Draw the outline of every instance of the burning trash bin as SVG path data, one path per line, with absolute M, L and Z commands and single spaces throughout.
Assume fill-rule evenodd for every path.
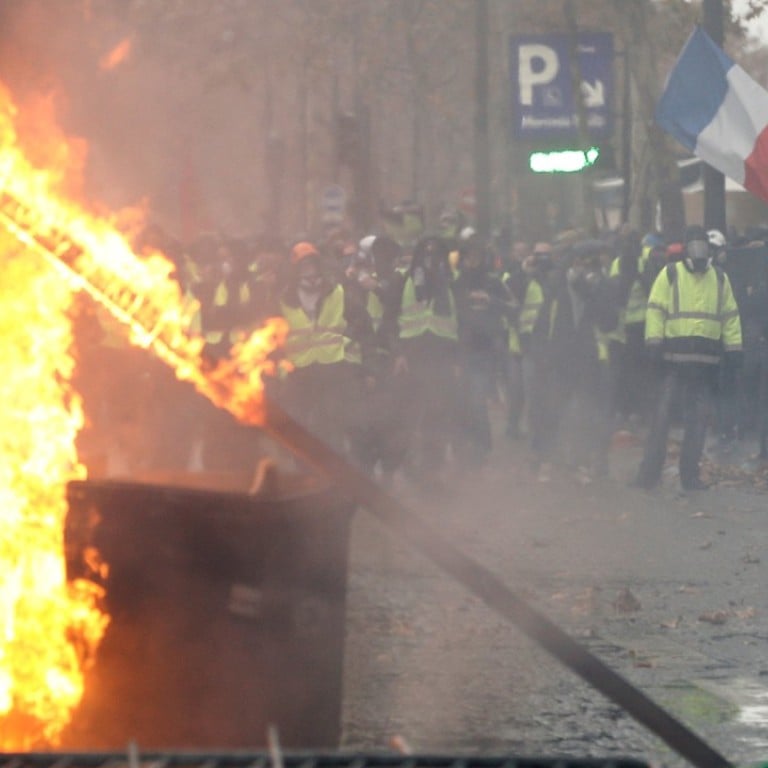
M 66 748 L 119 749 L 133 739 L 144 748 L 242 748 L 266 745 L 269 726 L 275 725 L 282 745 L 289 747 L 337 747 L 339 742 L 349 529 L 353 509 L 327 486 L 281 483 L 281 489 L 268 495 L 246 493 L 247 477 L 187 475 L 162 483 L 93 480 L 70 482 L 66 543 L 70 576 L 82 575 L 87 554 L 96 548 L 109 568 L 104 580 L 110 623 L 86 682 L 86 693 L 63 740 Z

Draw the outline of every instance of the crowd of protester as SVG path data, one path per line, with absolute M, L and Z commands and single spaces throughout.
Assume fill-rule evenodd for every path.
M 353 236 L 340 228 L 317 240 L 302 235 L 287 243 L 277 237 L 235 238 L 207 235 L 174 252 L 183 291 L 199 305 L 194 330 L 205 336 L 205 354 L 213 361 L 227 355 L 232 345 L 272 316 L 284 317 L 290 330 L 284 348 L 275 351 L 278 374 L 265 380 L 266 391 L 302 423 L 355 463 L 388 485 L 399 475 L 426 489 L 442 487 L 448 472 L 484 467 L 499 440 L 528 446 L 531 470 L 544 483 L 557 471 L 573 472 L 584 484 L 610 473 L 610 449 L 618 433 L 641 435 L 650 427 L 661 395 L 665 362 L 646 345 L 646 317 L 652 285 L 667 265 L 686 259 L 686 242 L 666 242 L 655 231 L 642 234 L 626 228 L 594 239 L 569 230 L 547 241 L 527 242 L 501 236 L 486 240 L 451 213 L 442 216 L 434 234 L 422 232 L 405 241 L 382 230 Z M 712 427 L 722 452 L 749 438 L 758 439 L 761 458 L 768 458 L 764 406 L 768 390 L 768 264 L 762 231 L 741 239 L 714 231 L 707 232 L 709 261 L 730 276 L 743 330 L 744 356 L 724 356 L 717 368 Z M 203 468 L 226 469 L 228 460 L 215 436 L 217 418 L 224 440 L 231 440 L 230 425 L 217 416 L 202 425 L 190 441 L 209 445 L 194 461 Z

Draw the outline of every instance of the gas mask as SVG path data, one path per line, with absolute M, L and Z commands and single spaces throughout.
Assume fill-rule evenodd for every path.
M 700 240 L 694 240 L 686 243 L 686 254 L 685 258 L 686 266 L 693 272 L 697 272 L 701 273 L 706 271 L 710 265 L 712 260 L 709 245 L 706 241 Z

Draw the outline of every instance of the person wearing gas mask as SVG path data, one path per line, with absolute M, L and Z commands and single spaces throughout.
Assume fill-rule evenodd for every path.
M 541 241 L 535 244 L 533 251 L 523 262 L 522 268 L 525 278 L 522 303 L 518 318 L 518 334 L 522 357 L 522 380 L 528 430 L 532 455 L 532 468 L 537 471 L 542 482 L 550 481 L 551 468 L 544 454 L 546 440 L 547 410 L 547 399 L 545 395 L 547 380 L 546 361 L 549 343 L 548 335 L 549 311 L 552 295 L 552 275 L 555 271 L 552 249 L 549 243 Z
M 361 348 L 367 344 L 372 332 L 370 320 L 364 307 L 345 291 L 344 287 L 328 275 L 318 250 L 311 242 L 301 241 L 292 246 L 290 253 L 290 265 L 285 287 L 279 297 L 279 310 L 289 327 L 283 350 L 289 366 L 277 394 L 286 409 L 305 426 L 337 450 L 344 452 L 360 399 L 363 375 Z
M 680 483 L 684 491 L 706 489 L 706 484 L 700 477 L 700 464 L 721 362 L 736 367 L 741 364 L 742 336 L 739 312 L 728 277 L 721 269 L 713 264 L 713 252 L 704 227 L 691 225 L 685 231 L 683 260 L 666 265 L 654 282 L 648 300 L 645 336 L 646 348 L 652 356 L 661 361 L 664 369 L 662 383 L 641 464 L 633 485 L 645 489 L 653 488 L 660 482 L 667 451 L 667 440 L 676 400 L 681 404 L 684 433 L 679 460 Z
M 399 330 L 394 375 L 403 420 L 408 430 L 408 452 L 406 469 L 411 477 L 426 490 L 437 490 L 444 484 L 441 474 L 447 456 L 446 448 L 455 436 L 458 370 L 458 329 L 456 305 L 449 259 L 449 246 L 441 237 L 427 236 L 417 242 L 403 287 L 398 318 Z
M 506 362 L 507 351 L 508 321 L 515 322 L 518 307 L 503 282 L 490 268 L 490 253 L 485 243 L 476 232 L 460 242 L 460 271 L 454 283 L 454 292 L 456 299 L 461 367 L 461 403 L 460 412 L 463 442 L 461 446 L 462 456 L 470 466 L 479 467 L 485 463 L 493 444 L 491 426 L 488 410 L 488 401 L 498 394 L 497 376 L 502 370 L 500 360 Z

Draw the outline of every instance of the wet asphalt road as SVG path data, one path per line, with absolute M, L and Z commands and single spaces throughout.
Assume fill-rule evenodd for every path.
M 639 459 L 638 447 L 614 448 L 610 478 L 585 486 L 567 472 L 555 473 L 551 483 L 540 484 L 528 468 L 525 447 L 499 440 L 490 465 L 477 474 L 452 468 L 445 493 L 428 496 L 402 481 L 395 493 L 425 519 L 490 568 L 514 590 L 735 763 L 755 762 L 768 756 L 768 604 L 765 569 L 768 558 L 768 497 L 739 482 L 686 496 L 679 494 L 673 468 L 661 489 L 650 494 L 625 487 Z M 412 550 L 367 513 L 360 510 L 353 526 L 348 602 L 342 749 L 387 750 L 396 738 L 418 753 L 464 753 L 590 756 L 632 756 L 667 765 L 685 764 L 679 757 L 614 705 Z

